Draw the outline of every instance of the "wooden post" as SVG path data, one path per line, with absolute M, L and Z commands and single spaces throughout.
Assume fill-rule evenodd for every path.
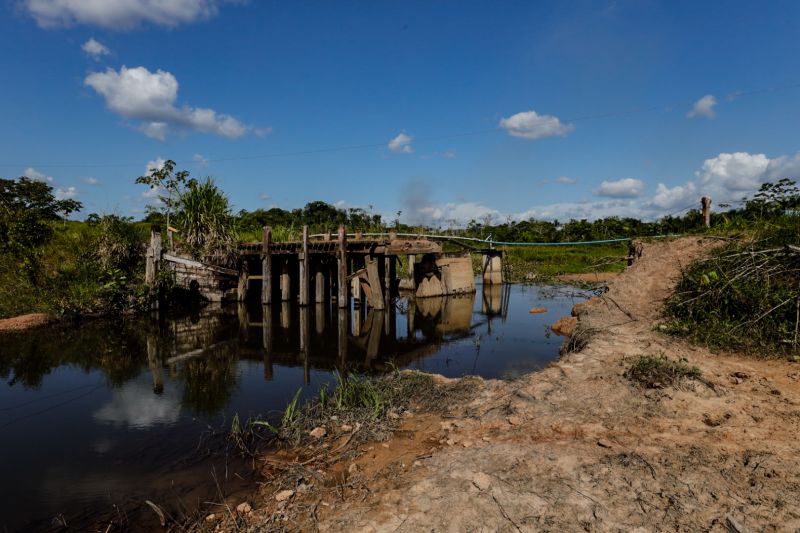
M 271 227 L 266 226 L 263 228 L 262 249 L 262 289 L 261 298 L 262 304 L 267 305 L 271 304 L 272 297 L 271 266 L 271 257 L 270 253 L 271 235 Z
M 315 279 L 315 303 L 320 304 L 325 302 L 325 266 L 323 262 L 318 262 L 316 266 Z
M 407 270 L 408 270 L 407 274 L 409 282 L 408 281 L 410 290 L 416 290 L 415 267 L 415 255 L 411 254 L 407 256 L 407 261 L 408 265 Z
M 317 303 L 315 307 L 314 318 L 315 316 L 315 330 L 316 334 L 320 336 L 324 334 L 325 328 L 325 305 L 322 303 Z
M 302 307 L 308 305 L 309 301 L 310 261 L 310 256 L 308 248 L 308 225 L 303 225 L 302 248 L 302 256 L 300 257 L 299 270 L 299 274 L 300 278 L 299 283 L 299 303 Z
M 282 271 L 280 279 L 281 300 L 285 302 L 289 301 L 291 297 L 291 281 L 289 272 L 288 257 L 289 256 L 285 256 L 286 258 L 283 263 L 282 267 Z
M 711 205 L 712 198 L 703 196 L 701 199 L 702 214 L 704 222 L 705 227 L 710 227 Z
M 384 255 L 384 281 L 383 279 L 385 294 L 390 295 L 391 291 L 393 280 L 391 276 L 391 265 L 393 256 Z
M 338 293 L 337 302 L 339 308 L 344 308 L 348 306 L 347 268 L 346 230 L 344 226 L 340 226 L 338 232 Z
M 245 302 L 248 286 L 248 266 L 246 262 L 242 265 L 239 275 L 238 287 L 237 292 L 237 302 Z
M 153 225 L 151 228 L 151 235 L 150 244 L 147 251 L 145 281 L 147 285 L 151 287 L 155 286 L 157 278 L 159 265 L 161 258 L 161 240 L 160 229 L 158 225 Z
M 337 313 L 338 345 L 339 372 L 344 377 L 346 369 L 347 355 L 348 337 L 347 310 L 343 309 L 339 309 Z
M 377 260 L 370 256 L 367 258 L 366 267 L 370 290 L 370 306 L 376 310 L 384 310 L 384 305 L 383 292 L 381 289 L 381 280 L 379 275 L 378 262 Z

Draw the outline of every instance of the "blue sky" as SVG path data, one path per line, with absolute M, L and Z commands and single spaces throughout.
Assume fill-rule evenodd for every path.
M 316 198 L 343 206 L 367 207 L 392 219 L 400 209 L 404 221 L 441 225 L 462 224 L 472 218 L 594 218 L 614 214 L 652 218 L 693 205 L 706 193 L 717 203 L 739 199 L 767 180 L 800 176 L 800 2 L 673 1 L 537 2 L 295 2 L 224 0 L 8 0 L 0 4 L 0 68 L 5 72 L 0 110 L 0 177 L 30 176 L 50 181 L 60 194 L 84 201 L 86 212 L 139 215 L 150 200 L 133 180 L 159 159 L 170 158 L 197 176 L 214 175 L 236 208 L 298 207 Z

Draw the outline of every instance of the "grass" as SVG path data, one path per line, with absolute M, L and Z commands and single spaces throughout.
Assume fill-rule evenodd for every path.
M 685 360 L 670 360 L 663 354 L 653 356 L 645 355 L 638 358 L 625 372 L 625 377 L 643 388 L 662 388 L 674 385 L 684 379 L 700 379 L 702 375 L 700 369 L 694 366 L 689 366 Z
M 751 229 L 748 235 L 717 249 L 707 258 L 693 263 L 684 270 L 673 294 L 666 302 L 665 313 L 667 320 L 660 328 L 666 332 L 685 337 L 714 348 L 732 349 L 755 355 L 782 355 L 794 357 L 800 349 L 800 252 L 794 246 L 800 236 L 800 217 L 784 217 Z
M 545 281 L 562 274 L 581 274 L 597 272 L 620 272 L 625 268 L 628 249 L 627 243 L 613 243 L 609 244 L 544 247 L 503 247 L 511 282 Z M 477 274 L 482 270 L 481 256 L 474 254 L 473 266 Z
M 467 378 L 452 384 L 439 384 L 429 375 L 420 372 L 405 371 L 375 378 L 359 375 L 344 376 L 337 374 L 335 387 L 332 391 L 324 384 L 316 396 L 303 404 L 299 403 L 299 391 L 287 405 L 280 419 L 273 424 L 260 418 L 252 419 L 242 424 L 237 415 L 233 420 L 230 437 L 239 450 L 248 454 L 254 453 L 256 441 L 272 436 L 284 445 L 299 446 L 312 440 L 309 434 L 315 427 L 325 427 L 328 433 L 336 436 L 342 426 L 356 427 L 356 441 L 385 440 L 397 426 L 401 413 L 410 408 L 431 412 L 444 412 L 453 404 L 472 397 L 476 388 L 475 383 Z

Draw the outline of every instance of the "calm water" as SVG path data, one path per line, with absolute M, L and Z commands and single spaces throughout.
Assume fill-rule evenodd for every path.
M 417 300 L 400 299 L 388 312 L 340 312 L 334 307 L 277 305 L 265 310 L 257 305 L 207 309 L 195 315 L 148 320 L 88 323 L 78 328 L 56 328 L 0 338 L 0 503 L 0 531 L 59 530 L 59 519 L 78 532 L 97 522 L 99 516 L 144 525 L 155 516 L 142 504 L 147 498 L 176 514 L 216 497 L 215 475 L 226 495 L 250 487 L 251 467 L 221 453 L 215 431 L 229 426 L 232 415 L 274 414 L 282 410 L 298 389 L 312 397 L 321 384 L 332 380 L 334 371 L 381 373 L 394 367 L 415 368 L 454 377 L 470 374 L 493 378 L 509 378 L 542 368 L 557 356 L 562 339 L 548 334 L 548 326 L 586 296 L 570 288 L 511 286 L 482 289 L 479 284 L 477 294 L 466 297 Z M 546 314 L 529 314 L 530 307 L 547 307 Z

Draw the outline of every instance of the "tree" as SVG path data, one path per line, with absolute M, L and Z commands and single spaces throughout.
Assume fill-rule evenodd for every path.
M 175 164 L 174 160 L 166 160 L 160 168 L 151 168 L 149 174 L 137 177 L 135 183 L 148 185 L 151 189 L 156 191 L 158 199 L 164 207 L 164 213 L 168 232 L 170 236 L 170 248 L 172 245 L 172 238 L 169 229 L 171 216 L 180 202 L 181 190 L 195 180 L 189 180 L 190 173 L 186 170 L 174 172 Z M 167 194 L 160 194 L 162 190 Z
M 0 179 L 0 253 L 9 253 L 20 259 L 22 267 L 32 281 L 36 278 L 38 247 L 49 241 L 53 234 L 52 222 L 60 220 L 79 210 L 83 207 L 81 202 L 70 199 L 56 199 L 51 186 L 44 182 L 30 179 L 23 176 L 16 180 Z
M 44 243 L 51 237 L 53 230 L 49 223 L 66 217 L 82 208 L 82 202 L 70 199 L 56 200 L 51 186 L 44 182 L 31 179 L 23 176 L 16 180 L 0 179 L 0 246 L 7 251 L 31 249 Z

